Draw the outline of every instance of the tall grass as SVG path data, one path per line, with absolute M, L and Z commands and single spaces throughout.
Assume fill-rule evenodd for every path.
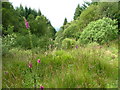
M 11 57 L 3 57 L 3 88 L 30 88 L 34 87 L 33 73 L 35 76 L 36 74 L 37 85 L 38 89 L 41 85 L 47 88 L 117 88 L 118 74 L 118 61 L 117 48 L 115 47 L 113 48 L 109 47 L 95 45 L 91 46 L 89 45 L 85 47 L 81 47 L 67 50 L 55 50 L 43 53 L 43 54 L 40 53 L 36 54 L 34 59 L 32 62 L 33 64 L 32 73 L 30 71 L 27 65 L 30 57 L 29 52 L 30 51 L 22 50 L 22 54 L 21 51 L 16 49 L 15 51 L 14 48 L 11 54 Z M 39 58 L 41 59 L 41 63 L 38 66 L 36 71 L 36 63 Z

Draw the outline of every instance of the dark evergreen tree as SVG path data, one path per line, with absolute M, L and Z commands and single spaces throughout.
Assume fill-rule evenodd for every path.
M 35 19 L 37 15 L 37 11 L 33 9 L 31 10 L 31 14 L 35 15 L 34 16 Z
M 89 6 L 92 4 L 94 4 L 89 2 L 84 2 L 84 4 L 82 4 L 81 8 L 79 4 L 78 5 L 75 11 L 74 16 L 74 20 L 75 20 L 79 17 L 82 12 L 83 11 Z
M 25 5 L 25 17 L 27 20 L 28 16 L 29 10 Z
M 94 4 L 89 2 L 84 2 L 84 5 L 83 3 L 81 7 L 83 11 L 84 10 L 86 9 L 86 8 L 92 4 Z
M 38 16 L 41 16 L 41 12 L 39 8 L 38 12 Z
M 29 13 L 30 15 L 32 10 L 30 7 L 28 11 L 28 15 L 29 17 Z
M 76 20 L 80 15 L 83 9 L 81 8 L 79 4 L 78 5 L 75 11 L 74 16 L 74 20 Z
M 20 7 L 17 7 L 16 9 L 16 13 L 18 13 L 19 17 L 25 17 L 25 11 L 22 5 L 20 3 Z
M 15 10 L 14 9 L 11 3 L 7 2 L 3 2 L 2 5 L 2 20 L 3 30 L 3 34 L 5 34 L 6 30 L 7 32 L 8 26 L 13 26 L 14 27 L 14 31 L 17 32 L 19 29 L 18 23 L 19 23 L 18 19 L 19 17 Z
M 67 18 L 65 18 L 64 21 L 63 25 L 66 25 L 67 23 Z

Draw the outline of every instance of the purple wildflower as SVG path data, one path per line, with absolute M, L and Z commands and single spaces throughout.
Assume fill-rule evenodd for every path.
M 77 50 L 78 46 L 78 44 L 76 47 Z
M 30 27 L 28 22 L 26 20 L 25 24 L 27 29 Z
M 25 24 L 25 25 L 27 29 L 30 28 L 28 21 L 24 18 Z
M 43 90 L 45 88 L 42 86 L 40 86 L 40 89 Z
M 40 59 L 38 59 L 37 62 L 40 63 Z
M 32 63 L 29 63 L 29 68 L 32 68 Z

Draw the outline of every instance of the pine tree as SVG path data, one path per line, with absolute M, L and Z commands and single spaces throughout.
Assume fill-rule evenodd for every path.
M 76 20 L 80 15 L 82 11 L 82 9 L 79 4 L 78 5 L 75 11 L 74 16 L 74 20 Z
M 27 20 L 28 14 L 29 9 L 25 6 L 25 17 Z
M 67 23 L 67 18 L 65 18 L 64 21 L 63 25 L 66 25 Z
M 39 8 L 38 12 L 38 16 L 41 16 L 41 12 Z
M 22 5 L 20 3 L 20 7 L 18 9 L 21 16 L 25 16 L 25 11 Z
M 34 17 L 35 19 L 37 15 L 37 12 L 34 8 L 33 10 L 32 8 L 31 13 L 32 15 L 33 13 Z

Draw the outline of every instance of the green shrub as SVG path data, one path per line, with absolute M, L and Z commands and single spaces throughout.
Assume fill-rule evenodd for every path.
M 83 11 L 78 19 L 79 20 L 78 23 L 80 32 L 81 31 L 92 21 L 94 21 L 98 19 L 99 19 L 99 15 L 97 14 L 97 10 L 98 6 L 96 5 L 90 5 L 88 8 Z
M 33 34 L 32 33 L 32 38 L 33 48 L 38 47 L 43 48 L 47 48 L 48 44 L 49 45 L 49 41 L 47 37 L 39 37 Z M 17 40 L 16 38 L 16 43 L 15 47 L 20 47 L 26 49 L 31 49 L 30 43 L 30 39 L 28 34 L 24 35 L 18 35 Z M 47 40 L 48 42 L 46 42 Z
M 118 8 L 119 4 L 118 6 L 118 2 L 100 2 L 98 5 L 97 14 L 98 14 L 102 17 L 108 17 L 114 19 L 118 19 L 120 14 L 120 12 Z
M 7 30 L 2 27 L 3 29 L 3 33 L 6 34 L 12 34 L 13 32 L 14 26 L 9 25 L 7 29 Z
M 66 38 L 62 41 L 62 47 L 66 49 L 72 48 L 76 45 L 76 41 L 74 39 Z
M 73 23 L 66 28 L 65 29 L 63 32 L 63 37 L 66 38 L 73 38 L 71 37 L 76 38 L 77 38 L 78 26 L 75 22 Z
M 61 48 L 62 42 L 63 38 L 64 40 L 63 33 L 64 30 L 62 28 L 55 34 L 55 38 L 56 36 L 54 43 L 55 41 L 55 45 L 57 48 Z
M 4 39 L 2 41 L 4 42 L 1 44 L 8 46 L 14 46 L 14 45 L 16 42 L 15 38 L 16 40 L 17 36 L 15 33 L 14 33 L 8 35 L 2 38 Z
M 8 53 L 9 50 L 15 47 L 15 48 L 30 49 L 31 49 L 30 40 L 29 34 L 23 34 L 17 33 L 14 33 L 10 34 L 6 35 L 8 36 L 3 37 L 3 46 L 2 44 L 3 50 L 3 54 Z M 34 50 L 35 48 L 39 48 L 40 51 L 41 49 L 44 50 L 48 49 L 52 49 L 54 45 L 52 44 L 54 44 L 53 39 L 46 36 L 43 36 L 39 37 L 33 34 L 32 33 L 31 39 L 32 37 L 33 46 Z
M 80 37 L 80 42 L 85 44 L 93 42 L 98 42 L 96 43 L 102 44 L 106 42 L 108 42 L 117 38 L 118 32 L 117 26 L 118 28 L 117 21 L 115 20 L 113 20 L 109 18 L 102 18 L 104 19 L 100 19 L 96 21 L 94 21 L 88 24 L 89 25 L 85 28 Z
M 16 40 L 15 40 L 17 37 L 18 36 L 14 33 L 11 34 L 6 36 L 2 38 L 2 55 L 4 55 L 8 54 L 10 49 L 14 46 L 15 46 Z

